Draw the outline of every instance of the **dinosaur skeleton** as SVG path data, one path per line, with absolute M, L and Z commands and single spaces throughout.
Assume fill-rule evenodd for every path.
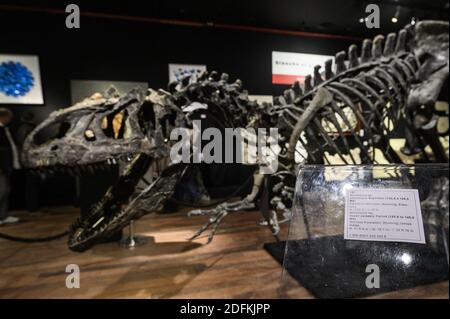
M 266 214 L 262 224 L 272 224 L 272 232 L 276 235 L 279 229 L 276 211 L 281 212 L 289 220 L 295 184 L 296 153 L 303 163 L 329 164 L 328 155 L 337 155 L 344 164 L 361 164 L 376 163 L 375 149 L 379 149 L 390 163 L 402 163 L 401 157 L 390 147 L 391 133 L 400 126 L 401 121 L 405 121 L 408 140 L 403 150 L 407 154 L 420 151 L 425 161 L 448 162 L 448 156 L 440 142 L 434 106 L 440 92 L 448 76 L 448 24 L 436 22 L 421 22 L 413 30 L 410 26 L 395 34 L 390 34 L 385 38 L 378 35 L 373 41 L 365 40 L 362 45 L 361 56 L 357 57 L 357 46 L 349 46 L 347 62 L 345 52 L 338 52 L 335 57 L 335 70 L 332 69 L 332 60 L 326 61 L 324 75 L 319 72 L 320 66 L 316 66 L 313 77 L 307 75 L 303 89 L 297 82 L 278 99 L 275 107 L 270 109 L 271 118 L 278 118 L 277 126 L 281 131 L 279 162 L 280 171 L 270 177 L 274 185 L 271 189 L 270 203 L 273 210 Z M 230 204 L 225 203 L 211 210 L 194 210 L 189 215 L 210 215 L 208 223 L 195 234 L 194 238 L 211 225 L 214 225 L 209 237 L 210 242 L 219 222 L 230 212 L 252 208 L 255 197 L 261 186 L 260 175 L 251 194 L 243 200 Z M 359 151 L 359 159 L 354 157 L 352 150 L 356 146 Z M 299 152 L 299 147 L 303 147 L 307 154 L 306 158 Z M 433 153 L 429 156 L 425 149 L 428 144 Z
M 86 166 L 95 168 L 118 162 L 123 164 L 120 179 L 91 210 L 88 215 L 80 218 L 71 226 L 69 237 L 69 248 L 82 251 L 126 226 L 129 222 L 151 212 L 160 211 L 172 195 L 177 184 L 192 166 L 188 164 L 171 164 L 160 170 L 151 182 L 146 179 L 149 169 L 161 161 L 167 160 L 171 145 L 170 132 L 174 127 L 192 127 L 192 118 L 200 112 L 206 111 L 225 127 L 279 128 L 279 170 L 268 176 L 263 176 L 255 172 L 252 192 L 242 200 L 231 203 L 223 203 L 212 209 L 191 211 L 189 215 L 209 215 L 209 220 L 192 238 L 196 237 L 211 227 L 208 241 L 211 241 L 220 223 L 230 212 L 254 209 L 258 203 L 264 217 L 262 223 L 268 225 L 275 236 L 279 230 L 278 214 L 282 212 L 285 221 L 289 219 L 295 184 L 295 172 L 298 162 L 322 164 L 329 162 L 328 156 L 336 156 L 345 164 L 376 163 L 374 150 L 379 149 L 390 163 L 402 163 L 401 159 L 390 145 L 391 133 L 404 121 L 407 141 L 403 149 L 404 154 L 420 153 L 422 161 L 448 162 L 448 156 L 440 143 L 434 106 L 443 85 L 448 78 L 448 22 L 424 21 L 386 36 L 363 41 L 359 58 L 356 45 L 349 46 L 348 52 L 338 52 L 334 60 L 326 61 L 323 73 L 317 65 L 312 76 L 307 76 L 303 87 L 297 82 L 272 104 L 251 102 L 239 79 L 230 84 L 228 74 L 204 73 L 199 77 L 186 77 L 178 83 L 170 83 L 167 91 L 162 90 L 145 92 L 134 90 L 124 96 L 117 96 L 113 90 L 87 99 L 69 108 L 55 112 L 32 132 L 25 142 L 23 158 L 27 167 L 39 169 L 68 169 L 77 172 Z M 56 124 L 66 129 L 42 144 L 37 143 L 39 133 Z

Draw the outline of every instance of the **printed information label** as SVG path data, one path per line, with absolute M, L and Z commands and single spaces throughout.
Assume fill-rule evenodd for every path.
M 378 241 L 406 242 L 417 243 L 425 243 L 423 224 L 418 189 L 386 189 L 354 188 L 347 190 L 345 198 L 345 222 L 344 239 L 353 240 Z

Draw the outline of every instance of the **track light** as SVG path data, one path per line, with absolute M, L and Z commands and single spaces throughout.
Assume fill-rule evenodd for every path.
M 391 18 L 392 23 L 397 23 L 399 20 L 400 11 L 400 7 L 398 6 L 396 9 L 395 15 Z

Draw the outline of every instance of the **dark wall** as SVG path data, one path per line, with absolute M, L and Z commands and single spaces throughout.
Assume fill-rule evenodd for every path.
M 165 88 L 168 81 L 168 63 L 206 64 L 209 70 L 229 73 L 232 78 L 240 77 L 251 94 L 281 94 L 285 87 L 271 85 L 271 51 L 285 51 L 334 55 L 338 51 L 347 48 L 350 42 L 342 40 L 288 36 L 207 28 L 171 26 L 139 22 L 129 22 L 85 17 L 81 18 L 81 29 L 65 29 L 65 15 L 9 13 L 0 12 L 0 28 L 9 32 L 2 32 L 0 53 L 12 53 L 35 54 L 39 56 L 45 100 L 45 106 L 33 108 L 38 120 L 45 118 L 50 111 L 70 104 L 70 79 L 131 81 L 147 81 L 152 88 Z M 30 108 L 24 105 L 12 106 L 13 111 L 17 113 Z
M 4 30 L 0 44 L 0 53 L 23 54 L 34 54 L 39 55 L 45 102 L 44 106 L 10 105 L 16 117 L 12 125 L 13 130 L 17 126 L 18 120 L 25 110 L 31 110 L 35 115 L 36 121 L 40 122 L 53 110 L 70 105 L 70 80 L 77 79 L 82 80 L 140 81 L 149 83 L 150 88 L 166 88 L 168 80 L 168 63 L 206 64 L 209 70 L 215 70 L 228 73 L 232 79 L 239 78 L 243 81 L 245 88 L 252 94 L 278 95 L 287 87 L 271 85 L 271 51 L 284 51 L 333 55 L 340 50 L 346 49 L 351 42 L 342 40 L 319 38 L 301 37 L 237 31 L 203 27 L 185 27 L 82 17 L 81 22 L 81 29 L 65 29 L 65 15 L 13 13 L 0 12 L 0 30 Z M 61 203 L 74 201 L 74 187 L 73 180 L 62 177 L 50 179 L 41 185 L 41 189 L 43 204 Z M 20 206 L 23 202 L 20 181 L 16 180 L 14 206 Z M 233 179 L 246 178 L 238 174 L 226 174 L 232 179 L 226 182 L 233 185 L 239 185 L 242 181 Z

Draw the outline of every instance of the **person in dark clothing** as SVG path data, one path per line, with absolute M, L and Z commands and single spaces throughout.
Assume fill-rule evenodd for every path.
M 24 113 L 20 119 L 20 122 L 17 129 L 15 137 L 15 140 L 19 148 L 22 149 L 24 142 L 26 138 L 36 126 L 35 122 L 34 121 L 34 114 L 29 111 Z
M 5 108 L 0 108 L 0 225 L 4 224 L 15 223 L 19 221 L 18 217 L 8 216 L 8 201 L 10 190 L 9 176 L 13 169 L 19 169 L 20 167 L 18 153 L 17 149 L 7 125 L 12 121 L 13 115 L 11 111 Z
M 37 175 L 33 175 L 30 171 L 24 170 L 21 175 L 24 180 L 24 201 L 25 207 L 29 213 L 38 213 L 39 207 L 39 189 L 40 179 Z M 19 149 L 22 150 L 24 142 L 26 138 L 36 126 L 34 119 L 34 114 L 29 111 L 23 114 L 21 118 L 16 132 L 15 139 L 17 143 Z

